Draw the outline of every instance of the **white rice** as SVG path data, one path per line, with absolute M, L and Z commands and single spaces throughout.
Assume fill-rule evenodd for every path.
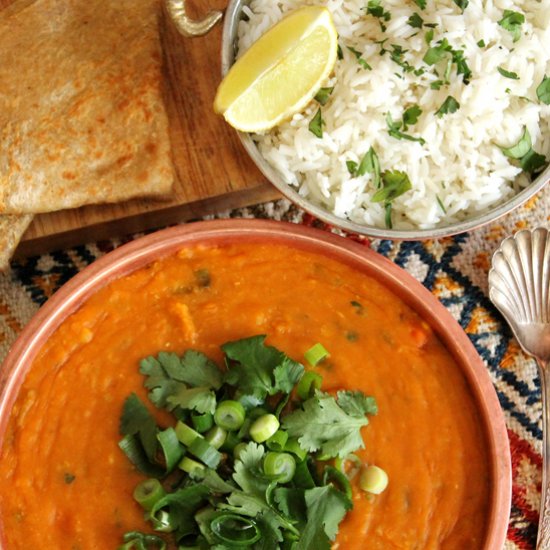
M 378 156 L 382 170 L 399 170 L 408 173 L 413 189 L 393 201 L 393 228 L 405 229 L 442 226 L 473 216 L 502 202 L 530 183 L 530 179 L 497 146 L 511 146 L 518 142 L 526 125 L 531 136 L 534 150 L 550 159 L 550 107 L 538 102 L 536 89 L 546 75 L 550 76 L 550 0 L 471 0 L 463 15 L 453 0 L 427 0 L 427 8 L 422 10 L 410 0 L 382 0 L 381 6 L 392 14 L 383 33 L 378 19 L 364 12 L 368 0 L 328 0 L 324 2 L 332 14 L 345 58 L 337 62 L 333 76 L 325 85 L 335 87 L 329 102 L 322 109 L 325 135 L 320 139 L 310 132 L 307 126 L 320 105 L 313 101 L 307 109 L 268 133 L 254 137 L 262 154 L 288 184 L 296 187 L 301 195 L 339 216 L 362 224 L 385 227 L 384 204 L 370 202 L 375 190 L 370 174 L 352 178 L 346 166 L 348 160 L 359 162 L 372 145 Z M 463 49 L 472 74 L 470 83 L 465 85 L 453 66 L 449 85 L 437 90 L 430 89 L 430 83 L 438 79 L 422 59 L 428 47 L 424 37 L 427 28 L 417 29 L 407 24 L 407 18 L 418 12 L 426 23 L 437 23 L 432 46 L 445 37 L 454 49 Z M 253 0 L 244 10 L 249 19 L 238 24 L 239 55 L 287 12 L 302 6 L 321 3 L 307 0 Z M 424 138 L 425 144 L 396 139 L 387 133 L 386 112 L 399 122 L 405 109 L 415 103 L 424 111 L 416 123 L 406 133 Z M 408 51 L 404 58 L 416 68 L 424 67 L 426 72 L 419 76 L 405 72 L 386 54 L 381 57 L 378 41 L 388 37 L 386 44 L 398 44 Z M 497 24 L 506 9 L 525 14 L 520 40 L 514 43 L 512 33 Z M 434 114 L 449 94 L 461 104 L 458 111 L 439 118 Z M 372 68 L 371 72 L 362 68 L 345 46 L 355 47 Z M 518 73 L 519 81 L 506 78 L 497 71 L 497 66 Z M 477 47 L 480 40 L 485 40 L 486 48 Z

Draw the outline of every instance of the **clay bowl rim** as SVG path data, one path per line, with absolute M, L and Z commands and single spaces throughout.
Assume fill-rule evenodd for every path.
M 246 239 L 250 242 L 278 242 L 328 256 L 358 269 L 380 281 L 409 305 L 431 326 L 453 356 L 465 375 L 478 406 L 484 425 L 491 462 L 492 487 L 491 508 L 486 536 L 485 549 L 502 548 L 505 542 L 511 503 L 511 460 L 507 432 L 503 413 L 487 370 L 467 335 L 447 310 L 425 287 L 397 265 L 365 246 L 331 233 L 287 222 L 236 219 L 197 222 L 165 229 L 127 243 L 92 263 L 59 289 L 37 312 L 14 343 L 0 369 L 0 447 L 2 442 L 10 412 L 25 374 L 45 342 L 61 323 L 93 294 L 108 283 L 187 246 L 206 244 L 222 244 Z

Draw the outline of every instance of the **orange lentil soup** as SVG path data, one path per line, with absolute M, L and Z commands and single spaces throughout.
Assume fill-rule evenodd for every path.
M 14 407 L 0 456 L 0 513 L 7 549 L 116 549 L 127 530 L 148 530 L 139 506 L 131 499 L 134 486 L 143 479 L 118 448 L 120 414 L 124 400 L 132 391 L 147 399 L 137 362 L 143 357 L 166 349 L 180 353 L 193 347 L 220 361 L 222 343 L 256 334 L 268 334 L 267 342 L 299 361 L 313 344 L 320 341 L 332 353 L 329 361 L 321 367 L 324 390 L 357 389 L 375 397 L 380 411 L 363 430 L 366 449 L 359 453 L 363 460 L 385 468 L 391 481 L 383 495 L 369 498 L 358 489 L 354 490 L 354 508 L 342 522 L 335 546 L 345 549 L 482 549 L 486 527 L 491 483 L 483 428 L 478 421 L 475 403 L 459 367 L 432 332 L 410 308 L 376 280 L 334 260 L 281 245 L 251 244 L 186 249 L 108 285 L 65 321 L 47 342 L 27 375 Z M 210 286 L 197 285 L 197 270 L 208 270 Z

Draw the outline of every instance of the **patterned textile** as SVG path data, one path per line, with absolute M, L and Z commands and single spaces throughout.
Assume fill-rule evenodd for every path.
M 512 214 L 488 227 L 450 238 L 435 241 L 415 242 L 369 241 L 356 236 L 348 236 L 369 245 L 408 271 L 437 296 L 465 330 L 486 364 L 504 410 L 511 444 L 513 471 L 513 500 L 506 549 L 535 549 L 541 479 L 541 411 L 539 379 L 534 361 L 523 354 L 507 326 L 487 297 L 487 276 L 492 254 L 504 237 L 520 229 L 548 224 L 549 187 Z M 97 258 L 134 237 L 90 244 L 13 263 L 10 273 L 0 274 L 0 361 L 4 358 L 11 343 L 38 308 L 64 283 Z M 330 229 L 282 199 L 276 202 L 226 213 L 215 217 L 249 217 L 279 219 Z

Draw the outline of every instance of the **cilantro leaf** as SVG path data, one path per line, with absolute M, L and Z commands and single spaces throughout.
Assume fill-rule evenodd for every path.
M 465 12 L 464 11 L 467 7 L 469 3 L 469 0 L 453 0 L 456 5 L 461 9 L 461 12 Z
M 121 435 L 132 436 L 137 435 L 141 444 L 150 462 L 154 462 L 158 446 L 156 421 L 140 398 L 133 392 L 124 403 L 119 428 Z
M 353 53 L 356 58 L 356 59 L 360 66 L 367 70 L 372 70 L 372 68 L 362 57 L 362 56 L 361 52 L 350 46 L 346 48 L 352 53 Z
M 264 346 L 266 335 L 261 335 L 223 344 L 222 349 L 230 361 L 228 373 L 226 375 L 226 382 L 234 386 L 238 386 L 241 392 L 261 398 L 281 392 L 288 393 L 303 374 L 304 366 L 291 359 L 284 353 L 271 346 Z
M 408 129 L 408 125 L 414 125 L 417 121 L 423 110 L 417 105 L 413 105 L 405 110 L 402 117 L 403 123 L 403 129 L 406 130 Z
M 518 80 L 520 79 L 517 73 L 503 69 L 502 67 L 497 67 L 498 72 L 503 76 L 510 79 Z
M 282 514 L 287 517 L 295 519 L 302 523 L 305 526 L 307 515 L 305 500 L 305 489 L 299 488 L 276 487 L 273 492 L 273 498 Z
M 216 364 L 212 361 L 204 354 L 200 352 L 192 350 L 188 350 L 181 359 L 181 370 L 178 375 L 178 380 L 186 383 L 194 387 L 208 387 L 216 390 L 221 387 L 223 380 L 223 374 Z
M 482 48 L 486 47 L 485 41 L 482 39 L 477 42 L 477 46 L 480 48 Z
M 167 397 L 176 393 L 181 386 L 186 386 L 174 379 L 172 375 L 173 371 L 178 371 L 174 367 L 174 359 L 179 369 L 180 363 L 179 358 L 174 354 L 164 354 L 160 354 L 158 359 L 150 356 L 140 361 L 140 373 L 148 377 L 144 383 L 145 387 L 151 390 L 148 396 L 152 403 L 161 409 L 167 405 Z M 162 364 L 160 359 L 163 359 Z
M 371 145 L 368 151 L 363 157 L 357 169 L 356 175 L 361 176 L 368 172 L 373 175 L 373 183 L 375 187 L 379 187 L 380 183 L 380 166 L 378 157 L 375 151 Z
M 513 42 L 517 42 L 521 36 L 521 26 L 525 21 L 525 17 L 522 13 L 509 10 L 504 10 L 502 19 L 498 21 L 499 25 L 510 32 L 513 37 Z
M 427 43 L 428 47 L 433 39 L 434 34 L 434 30 L 433 28 L 429 30 L 424 34 L 426 45 Z
M 334 89 L 334 87 L 321 87 L 315 96 L 314 99 L 323 106 L 327 103 Z
M 337 401 L 339 406 L 349 415 L 357 417 L 362 417 L 366 414 L 371 415 L 376 415 L 378 411 L 376 400 L 372 397 L 366 396 L 360 391 L 346 391 L 337 391 Z
M 402 122 L 394 122 L 389 111 L 386 116 L 386 120 L 388 127 L 388 134 L 393 137 L 397 139 L 404 139 L 410 141 L 418 142 L 424 145 L 426 141 L 421 137 L 415 137 L 405 133 L 401 132 L 400 129 L 402 126 Z
M 302 405 L 302 409 L 297 409 L 285 417 L 282 422 L 283 426 L 288 432 L 290 437 L 297 437 L 300 445 L 303 449 L 312 452 L 320 450 L 323 455 L 344 457 L 351 452 L 364 446 L 360 431 L 361 427 L 369 423 L 366 417 L 359 418 L 350 415 L 343 410 L 332 396 L 318 391 L 315 396 L 305 401 Z
M 265 498 L 266 491 L 271 481 L 267 479 L 263 473 L 262 466 L 265 453 L 264 447 L 253 442 L 249 442 L 239 455 L 239 459 L 235 461 L 233 478 L 245 493 L 263 498 Z
M 436 80 L 430 84 L 430 88 L 435 90 L 439 90 L 444 83 L 442 80 Z
M 297 550 L 330 550 L 330 541 L 335 539 L 339 525 L 347 512 L 353 507 L 352 502 L 343 495 L 340 491 L 329 485 L 321 487 L 318 487 L 305 491 L 305 500 L 307 511 L 307 523 L 300 539 L 296 546 Z
M 518 142 L 514 145 L 508 148 L 501 148 L 502 151 L 507 157 L 515 159 L 520 159 L 526 155 L 531 150 L 532 146 L 532 142 L 530 134 L 526 126 L 522 135 Z
M 519 141 L 514 145 L 508 148 L 500 147 L 502 151 L 508 158 L 519 159 L 520 165 L 524 171 L 530 174 L 533 174 L 539 171 L 548 163 L 545 156 L 536 152 L 532 148 L 532 141 L 526 126 L 522 135 Z
M 411 15 L 407 21 L 407 22 L 411 27 L 416 28 L 422 28 L 424 22 L 421 16 L 417 13 L 413 13 L 413 15 Z
M 444 114 L 453 113 L 457 111 L 460 107 L 460 105 L 456 99 L 451 96 L 447 96 L 443 103 L 440 107 L 435 113 L 437 117 L 442 118 Z
M 178 406 L 184 409 L 195 410 L 199 413 L 203 414 L 207 413 L 214 414 L 216 407 L 216 397 L 214 392 L 207 387 L 187 388 L 183 385 L 176 393 L 167 397 L 167 403 L 170 409 Z
M 550 78 L 545 75 L 542 81 L 536 90 L 538 100 L 547 105 L 550 105 Z
M 381 202 L 383 201 L 387 203 L 391 202 L 395 199 L 411 189 L 413 188 L 407 174 L 400 171 L 385 171 L 382 175 L 383 186 L 375 193 L 371 199 L 372 202 Z
M 546 166 L 548 162 L 545 156 L 536 152 L 531 149 L 525 156 L 520 159 L 520 164 L 523 170 L 529 174 L 533 174 L 539 171 Z
M 319 138 L 323 138 L 323 128 L 324 122 L 322 116 L 321 108 L 319 108 L 314 116 L 311 120 L 308 126 L 309 131 Z
M 346 164 L 348 171 L 353 178 L 357 175 L 358 163 L 354 161 L 350 160 L 346 161 Z
M 472 73 L 465 59 L 463 50 L 452 50 L 451 53 L 453 62 L 457 65 L 457 73 L 458 75 L 462 74 L 464 84 L 468 84 L 470 80 Z
M 427 0 L 414 0 L 415 4 L 416 4 L 423 10 L 425 9 L 427 4 Z
M 429 48 L 426 52 L 423 58 L 424 63 L 429 65 L 433 65 L 440 61 L 446 54 L 452 50 L 452 48 L 445 37 L 443 40 L 439 41 L 436 45 Z
M 364 8 L 368 14 L 373 16 L 377 18 L 381 29 L 384 32 L 387 28 L 384 22 L 388 22 L 391 18 L 391 14 L 389 11 L 385 11 L 381 4 L 381 0 L 369 0 L 366 8 Z

